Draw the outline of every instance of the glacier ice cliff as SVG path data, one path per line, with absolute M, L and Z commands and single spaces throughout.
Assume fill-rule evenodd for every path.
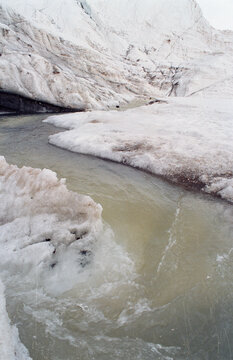
M 44 0 L 0 0 L 0 90 L 17 94 L 63 107 L 82 109 L 104 109 L 113 107 L 140 99 L 159 96 L 190 96 L 202 93 L 206 96 L 228 96 L 233 88 L 232 82 L 233 32 L 219 31 L 211 27 L 204 18 L 198 5 L 194 0 L 165 1 L 157 0 L 147 0 L 143 2 L 137 0 L 129 1 L 87 0 L 83 1 L 69 0 L 57 0 L 49 3 Z

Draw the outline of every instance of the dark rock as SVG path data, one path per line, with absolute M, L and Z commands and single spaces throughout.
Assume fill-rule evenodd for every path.
M 147 105 L 151 105 L 157 103 L 167 103 L 167 101 L 158 99 L 153 99 L 155 100 L 151 100 Z
M 80 263 L 81 267 L 83 267 L 83 268 L 89 264 L 90 264 L 91 256 L 92 256 L 92 252 L 89 250 L 81 250 L 80 253 L 82 256 Z
M 50 267 L 53 269 L 57 264 L 57 262 L 55 262 L 51 264 Z
M 55 113 L 76 112 L 83 111 L 83 109 L 73 108 L 68 108 L 55 105 L 42 101 L 36 100 L 22 96 L 17 94 L 1 91 L 0 92 L 0 112 L 13 112 L 21 114 L 47 113 Z
M 91 251 L 89 250 L 81 250 L 80 253 L 82 255 L 86 255 L 84 256 L 88 255 L 91 255 Z

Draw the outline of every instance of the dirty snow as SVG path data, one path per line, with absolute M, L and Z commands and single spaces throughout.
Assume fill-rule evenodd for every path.
M 82 262 L 87 261 L 83 257 L 83 250 L 88 255 L 91 251 L 102 229 L 101 206 L 95 203 L 90 197 L 77 194 L 67 190 L 64 179 L 58 180 L 55 173 L 47 169 L 40 170 L 27 167 L 18 168 L 14 165 L 8 165 L 3 157 L 0 157 L 0 241 L 1 247 L 0 254 L 1 272 L 8 275 L 8 269 L 11 269 L 11 276 L 16 275 L 20 272 L 22 277 L 30 277 L 34 282 L 34 275 L 40 274 L 39 280 L 45 288 L 51 276 L 53 279 L 53 284 L 57 291 L 64 291 L 72 287 L 72 281 L 76 281 Z M 64 270 L 73 263 L 78 265 L 72 267 L 72 272 Z M 47 288 L 52 289 L 51 284 Z M 7 279 L 7 275 L 2 280 Z
M 120 112 L 114 111 L 97 111 L 82 113 L 78 113 L 49 117 L 46 121 L 56 126 L 63 127 L 70 130 L 50 136 L 49 143 L 75 152 L 92 155 L 126 164 L 166 178 L 176 183 L 181 183 L 188 187 L 197 188 L 209 193 L 218 195 L 225 199 L 233 202 L 233 143 L 232 139 L 233 129 L 233 105 L 231 99 L 213 99 L 201 97 L 191 97 L 187 98 L 176 98 L 162 99 L 154 104 Z

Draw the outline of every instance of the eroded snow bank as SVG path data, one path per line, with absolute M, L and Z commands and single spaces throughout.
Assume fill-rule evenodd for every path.
M 24 298 L 23 294 L 31 291 L 37 293 L 39 289 L 56 294 L 60 294 L 72 288 L 84 267 L 88 266 L 94 254 L 93 249 L 102 229 L 101 206 L 95 203 L 90 197 L 80 195 L 67 190 L 64 179 L 58 180 L 55 173 L 47 169 L 42 170 L 25 167 L 19 168 L 14 165 L 9 165 L 4 157 L 0 157 L 0 264 L 1 278 L 8 290 L 13 288 L 14 297 L 20 295 Z M 0 360 L 26 360 L 30 359 L 28 352 L 19 339 L 17 326 L 11 326 L 6 310 L 6 305 L 3 285 L 0 279 Z
M 177 98 L 158 102 L 152 105 L 120 112 L 115 111 L 107 112 L 100 111 L 49 117 L 46 121 L 60 127 L 67 128 L 71 130 L 50 136 L 49 141 L 50 143 L 72 151 L 96 156 L 109 159 L 148 171 L 154 174 L 163 176 L 176 183 L 181 183 L 188 187 L 197 188 L 212 194 L 216 194 L 229 201 L 233 201 L 233 143 L 232 139 L 233 129 L 233 107 L 232 100 L 208 99 L 201 98 Z
M 71 192 L 66 187 L 64 179 L 58 180 L 55 173 L 47 169 L 42 170 L 25 167 L 19 168 L 14 165 L 8 165 L 4 158 L 0 156 L 0 255 L 2 279 L 8 281 L 7 273 L 13 277 L 20 273 L 23 279 L 33 282 L 35 286 L 42 286 L 52 290 L 48 279 L 53 279 L 53 285 L 58 293 L 69 289 L 76 280 L 79 272 L 87 262 L 93 247 L 102 229 L 101 206 L 95 203 L 90 197 Z
M 0 279 L 0 360 L 30 360 L 30 358 L 27 350 L 24 346 L 19 340 L 18 331 L 16 327 L 11 325 L 6 309 L 6 303 L 4 295 L 4 287 Z

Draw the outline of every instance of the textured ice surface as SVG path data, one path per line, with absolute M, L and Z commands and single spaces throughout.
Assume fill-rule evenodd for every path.
M 55 173 L 47 169 L 41 170 L 27 167 L 19 168 L 13 165 L 8 165 L 3 157 L 0 157 L 0 242 L 1 246 L 0 255 L 2 273 L 10 271 L 11 275 L 21 272 L 21 276 L 29 274 L 29 278 L 34 279 L 33 274 L 40 274 L 38 281 L 43 284 L 49 281 L 49 277 L 53 278 L 54 287 L 59 283 L 61 288 L 57 287 L 57 291 L 63 291 L 70 287 L 77 277 L 81 267 L 84 262 L 83 255 L 89 255 L 102 228 L 101 214 L 102 208 L 93 201 L 90 197 L 77 194 L 67 190 L 64 179 L 59 181 Z M 72 272 L 65 272 L 70 264 L 74 264 Z
M 43 288 L 53 293 L 59 294 L 72 288 L 82 270 L 91 260 L 91 255 L 96 241 L 102 230 L 101 206 L 95 203 L 90 197 L 80 195 L 67 190 L 64 179 L 58 180 L 55 173 L 47 169 L 41 170 L 27 167 L 19 168 L 6 162 L 4 157 L 0 157 L 0 263 L 1 277 L 5 285 L 22 283 L 25 291 L 29 288 Z M 11 325 L 6 311 L 3 285 L 0 279 L 0 360 L 23 360 L 30 359 L 27 351 L 20 341 L 17 328 Z
M 216 31 L 206 22 L 197 3 L 193 0 L 148 0 L 144 1 L 134 0 L 130 1 L 88 0 L 83 1 L 67 0 L 58 0 L 51 2 L 43 0 L 0 0 L 0 79 L 1 89 L 18 93 L 37 99 L 64 106 L 98 109 L 132 101 L 139 97 L 143 99 L 152 96 L 176 95 L 181 96 L 203 92 L 210 96 L 229 97 L 232 91 L 233 32 Z
M 233 201 L 233 143 L 232 139 L 233 129 L 233 106 L 231 100 L 215 99 L 200 97 L 191 97 L 187 98 L 180 98 L 166 99 L 152 105 L 128 110 L 123 112 L 111 111 L 98 111 L 49 117 L 46 121 L 60 127 L 67 128 L 71 130 L 53 135 L 49 138 L 50 143 L 75 152 L 89 154 L 123 163 L 135 167 L 163 176 L 175 182 L 203 190 L 208 193 L 217 194 L 228 201 Z
M 20 341 L 18 334 L 18 331 L 16 327 L 11 325 L 6 309 L 6 304 L 4 294 L 4 287 L 0 279 L 0 360 L 30 360 L 28 352 L 24 346 Z

